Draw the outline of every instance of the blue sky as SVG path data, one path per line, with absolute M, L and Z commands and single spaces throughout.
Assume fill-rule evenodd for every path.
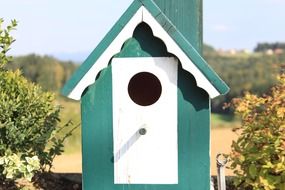
M 0 0 L 1 8 L 0 17 L 8 21 L 14 18 L 19 21 L 19 25 L 14 33 L 17 40 L 13 46 L 11 53 L 17 55 L 32 53 L 55 55 L 89 54 L 112 26 L 114 23 L 127 8 L 131 4 L 132 0 L 85 0 L 81 1 L 75 0 Z M 285 41 L 285 0 L 240 0 L 236 1 L 224 0 L 204 0 L 204 42 L 214 46 L 216 48 L 230 49 L 234 48 L 241 49 L 253 49 L 257 42 L 268 42 Z

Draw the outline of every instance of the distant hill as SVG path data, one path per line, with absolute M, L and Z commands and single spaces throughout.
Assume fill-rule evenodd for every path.
M 221 52 L 208 45 L 204 45 L 204 58 L 230 87 L 231 88 L 230 92 L 226 96 L 215 99 L 212 103 L 212 110 L 216 112 L 223 112 L 222 107 L 224 102 L 229 102 L 232 98 L 240 96 L 245 92 L 248 91 L 259 94 L 265 93 L 269 88 L 275 84 L 276 75 L 280 72 L 282 68 L 285 69 L 285 53 L 281 54 L 275 54 L 269 55 L 265 53 L 246 53 L 240 52 L 236 54 L 233 54 L 225 52 Z M 23 73 L 23 75 L 31 81 L 41 85 L 46 90 L 57 92 L 59 91 L 79 65 L 71 61 L 62 61 L 50 56 L 41 56 L 33 54 L 25 56 L 15 57 L 13 62 L 8 65 L 10 70 L 19 68 Z
M 272 51 L 278 54 L 283 53 L 285 50 L 285 43 L 277 42 L 273 43 L 258 43 L 254 50 L 256 52 L 261 52 Z
M 74 62 L 68 61 L 59 61 L 59 60 L 49 56 L 41 56 L 33 54 L 29 54 L 31 55 L 16 57 L 14 58 L 12 63 L 7 66 L 10 69 L 20 69 L 25 77 L 31 81 L 40 85 L 46 90 L 50 90 L 56 92 L 60 90 L 60 89 L 70 77 L 73 72 L 75 71 L 78 66 Z
M 218 112 L 223 112 L 222 108 L 223 102 L 229 102 L 232 98 L 241 96 L 248 91 L 261 95 L 269 90 L 276 82 L 276 77 L 285 67 L 285 53 L 281 54 L 271 54 L 269 55 L 264 52 L 253 53 L 241 52 L 233 54 L 229 52 L 229 53 L 221 52 L 214 50 L 213 52 L 213 48 L 207 47 L 208 51 L 204 51 L 204 58 L 229 86 L 231 91 L 225 96 L 214 99 L 212 107 L 213 111 Z

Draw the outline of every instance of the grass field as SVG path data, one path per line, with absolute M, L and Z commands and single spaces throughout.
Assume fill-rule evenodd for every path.
M 218 153 L 229 153 L 231 144 L 233 140 L 237 138 L 237 133 L 232 132 L 232 128 L 240 125 L 240 121 L 232 116 L 228 116 L 216 114 L 212 114 L 211 117 L 211 166 L 212 174 L 216 174 L 216 164 L 215 158 Z M 53 171 L 55 172 L 72 173 L 81 173 L 81 126 L 79 126 L 74 132 L 72 136 L 68 138 L 64 144 L 65 146 L 65 151 L 63 155 L 59 156 L 55 159 Z M 57 103 L 63 106 L 63 109 L 61 113 L 61 125 L 63 125 L 67 122 L 72 119 L 75 126 L 76 125 L 80 124 L 80 106 L 79 102 L 69 101 L 63 98 L 58 98 Z M 226 171 L 228 175 L 232 175 L 232 171 Z M 65 130 L 65 131 L 69 130 L 73 127 L 71 125 L 70 128 Z

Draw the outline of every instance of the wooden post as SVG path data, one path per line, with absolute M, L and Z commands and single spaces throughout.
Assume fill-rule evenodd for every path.
M 154 0 L 156 3 L 164 13 L 172 22 L 184 36 L 194 47 L 200 54 L 202 53 L 203 31 L 203 21 L 202 23 L 203 17 L 203 5 L 203 0 Z

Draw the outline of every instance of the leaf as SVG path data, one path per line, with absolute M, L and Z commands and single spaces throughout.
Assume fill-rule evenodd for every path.
M 253 164 L 252 163 L 249 167 L 249 174 L 252 179 L 256 178 L 257 174 L 257 169 L 255 165 Z
M 34 169 L 31 165 L 27 165 L 27 167 L 26 168 L 29 173 L 31 173 Z
M 0 165 L 2 165 L 6 162 L 4 162 L 4 157 L 1 157 L 0 160 Z
M 281 180 L 285 182 L 285 170 L 284 170 L 281 175 Z
M 270 185 L 274 186 L 280 183 L 281 181 L 281 176 L 267 175 L 269 176 L 266 176 Z
M 27 179 L 29 181 L 31 181 L 33 176 L 35 176 L 31 173 L 27 173 L 26 175 L 25 173 L 25 177 L 24 175 L 25 179 Z
M 13 174 L 12 171 L 8 171 L 10 172 L 7 172 L 6 177 L 8 179 L 12 179 L 13 178 Z
M 278 108 L 277 111 L 277 117 L 282 118 L 285 116 L 285 107 L 280 107 L 282 108 Z

